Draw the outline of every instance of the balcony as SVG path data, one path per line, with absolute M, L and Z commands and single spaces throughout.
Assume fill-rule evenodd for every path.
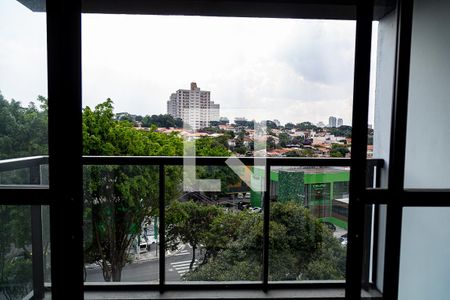
M 174 281 L 171 267 L 178 267 L 180 263 L 171 263 L 173 257 L 168 256 L 168 249 L 166 217 L 168 210 L 168 189 L 177 189 L 168 172 L 171 168 L 181 168 L 185 162 L 185 157 L 145 157 L 83 156 L 82 161 L 84 168 L 85 187 L 92 178 L 91 167 L 107 166 L 148 168 L 152 174 L 156 176 L 158 188 L 155 197 L 159 210 L 156 231 L 158 235 L 157 243 L 149 247 L 157 261 L 155 265 L 156 278 L 144 277 L 139 279 L 126 277 L 129 273 L 123 272 L 122 282 L 101 282 L 93 274 L 99 270 L 88 269 L 85 284 L 86 298 L 104 293 L 111 296 L 118 291 L 135 298 L 137 291 L 145 292 L 146 297 L 152 296 L 173 298 L 182 297 L 179 293 L 196 290 L 195 298 L 200 298 L 198 291 L 204 291 L 204 297 L 211 297 L 214 290 L 227 289 L 231 290 L 223 296 L 231 298 L 249 293 L 249 297 L 269 298 L 298 297 L 303 293 L 320 297 L 338 297 L 343 295 L 345 280 L 273 280 L 275 272 L 272 253 L 273 248 L 270 230 L 275 230 L 268 224 L 272 221 L 270 213 L 271 203 L 282 202 L 294 196 L 285 196 L 291 192 L 305 191 L 304 195 L 298 198 L 301 205 L 307 207 L 313 217 L 328 223 L 335 224 L 342 230 L 346 229 L 347 206 L 338 200 L 348 196 L 348 175 L 351 159 L 273 158 L 258 158 L 248 157 L 239 159 L 254 172 L 254 177 L 259 177 L 259 183 L 266 186 L 265 192 L 253 193 L 248 185 L 240 183 L 225 187 L 218 193 L 222 198 L 210 193 L 197 201 L 207 201 L 207 205 L 223 207 L 224 203 L 232 210 L 243 204 L 262 207 L 261 218 L 262 223 L 261 272 L 256 280 L 247 280 L 237 277 L 230 281 L 185 281 L 182 276 Z M 32 271 L 29 278 L 23 282 L 23 291 L 33 289 L 27 296 L 36 295 L 35 299 L 43 298 L 51 289 L 48 236 L 48 216 L 43 213 L 51 203 L 45 200 L 31 205 L 30 224 L 31 231 L 27 246 L 32 249 Z M 48 170 L 48 157 L 40 156 L 0 161 L 0 189 L 9 190 L 16 195 L 22 190 L 32 189 L 41 194 L 38 198 L 49 199 Z M 365 296 L 378 295 L 372 289 L 371 281 L 376 275 L 376 255 L 370 255 L 377 251 L 377 223 L 372 221 L 372 214 L 377 214 L 377 209 L 373 210 L 371 205 L 366 211 L 368 224 L 360 224 L 365 227 L 369 236 L 374 228 L 373 243 L 370 238 L 365 240 L 364 275 Z M 383 163 L 381 159 L 368 159 L 367 164 L 367 188 L 373 188 L 378 186 Z M 227 157 L 195 157 L 195 163 L 200 168 L 210 167 L 227 169 Z M 263 163 L 266 168 L 258 173 L 253 167 Z M 129 255 L 146 255 L 129 248 Z M 337 183 L 323 178 L 340 176 Z M 181 199 L 193 196 L 184 191 Z M 330 184 L 331 192 L 322 187 L 326 184 Z M 238 196 L 251 192 L 251 197 L 242 197 Z M 223 201 L 225 194 L 228 200 Z

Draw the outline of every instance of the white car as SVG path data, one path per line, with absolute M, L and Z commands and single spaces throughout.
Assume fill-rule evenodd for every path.
M 250 212 L 253 212 L 257 213 L 262 211 L 263 210 L 259 207 L 252 207 L 250 210 Z
M 342 246 L 346 246 L 347 244 L 347 240 L 348 242 L 347 238 L 347 234 L 342 235 L 339 239 L 339 240 Z

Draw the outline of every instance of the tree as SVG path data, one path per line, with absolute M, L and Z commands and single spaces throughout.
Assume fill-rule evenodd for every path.
M 218 138 L 206 137 L 202 137 L 202 138 L 195 140 L 196 155 L 199 156 L 230 156 L 231 152 L 223 145 L 223 140 Z
M 141 226 L 147 218 L 158 214 L 158 170 L 151 166 L 91 166 L 85 169 L 84 197 L 85 203 L 85 236 L 92 238 L 85 241 L 86 258 L 96 262 L 102 267 L 103 274 L 105 281 L 120 281 L 123 268 L 129 260 L 128 254 L 131 243 L 141 232 Z M 83 111 L 83 154 L 91 155 L 182 155 L 182 140 L 174 134 L 168 135 L 151 130 L 147 132 L 135 130 L 129 122 L 114 120 L 112 101 L 108 99 L 91 110 L 88 106 Z M 168 175 L 168 185 L 176 185 L 180 180 L 180 170 L 173 168 L 167 168 Z M 176 198 L 177 188 L 166 188 L 166 199 L 170 200 Z
M 0 159 L 38 155 L 44 155 L 48 153 L 47 108 L 47 99 L 38 95 L 37 101 L 41 104 L 38 109 L 32 101 L 27 107 L 22 107 L 20 102 L 14 100 L 8 101 L 0 94 Z
M 330 156 L 333 157 L 345 157 L 346 154 L 350 152 L 347 147 L 339 144 L 332 144 L 332 147 L 330 151 Z
M 7 299 L 22 299 L 32 289 L 32 263 L 31 240 L 31 211 L 29 206 L 18 206 L 0 205 L 0 293 Z
M 351 126 L 343 125 L 336 128 L 330 128 L 328 129 L 330 134 L 332 134 L 336 136 L 340 136 L 348 138 L 351 138 L 352 131 L 352 127 Z
M 180 119 L 167 114 L 163 115 L 162 114 L 158 115 L 151 115 L 153 116 L 146 115 L 146 116 L 142 118 L 142 126 L 147 127 L 151 127 L 153 124 L 157 127 L 163 127 L 170 128 L 168 127 L 182 128 L 183 126 L 183 121 Z
M 266 127 L 269 129 L 277 129 L 278 127 L 275 122 L 271 121 L 272 120 L 267 120 L 266 123 Z
M 266 144 L 266 146 L 267 150 L 271 150 L 276 149 L 276 143 L 274 139 L 274 138 L 269 136 L 267 139 Z
M 310 130 L 312 130 L 317 131 L 318 127 L 314 125 L 310 122 L 303 122 L 295 125 L 295 128 L 303 131 Z
M 241 212 L 230 211 L 228 212 L 223 212 L 217 215 L 211 223 L 209 230 L 203 235 L 205 254 L 203 264 L 208 262 L 210 259 L 214 259 L 218 254 L 221 251 L 227 248 L 231 242 L 236 240 L 238 237 L 238 230 L 239 228 L 249 215 L 247 212 Z
M 292 139 L 290 135 L 284 132 L 283 132 L 278 135 L 279 140 L 279 144 L 281 147 L 285 147 L 290 143 Z
M 284 203 L 272 203 L 269 227 L 269 280 L 324 279 L 343 279 L 345 272 L 345 250 L 327 229 L 314 217 L 310 213 L 308 209 L 295 202 L 288 202 Z M 261 276 L 262 260 L 263 223 L 262 214 L 248 213 L 243 212 L 240 222 L 223 222 L 232 228 L 233 234 L 221 236 L 216 240 L 218 247 L 214 256 L 210 257 L 205 264 L 201 264 L 197 269 L 186 274 L 185 279 L 190 280 L 218 280 L 222 281 L 239 280 L 260 280 Z M 222 227 L 215 229 L 211 226 L 211 235 L 224 232 Z M 212 223 L 220 224 L 230 212 L 224 212 L 224 215 L 219 216 L 220 220 Z M 313 270 L 314 266 L 321 267 Z M 233 220 L 233 215 L 229 218 Z
M 285 127 L 286 130 L 290 130 L 294 128 L 296 126 L 292 123 L 286 123 L 284 127 Z
M 20 299 L 27 295 L 32 288 L 32 262 L 31 239 L 31 211 L 29 206 L 18 206 L 0 205 L 0 298 L 11 299 Z M 12 99 L 8 102 L 0 92 L 0 159 L 38 155 L 44 155 L 48 153 L 47 122 L 47 99 L 41 96 L 37 96 L 38 108 L 33 101 L 27 107 L 23 107 L 21 103 Z M 0 184 L 29 184 L 29 173 L 24 169 L 0 174 Z
M 291 143 L 296 145 L 300 145 L 304 142 L 305 138 L 302 136 L 295 136 L 294 138 L 293 136 Z
M 216 206 L 197 204 L 192 201 L 184 202 L 175 201 L 166 209 L 166 236 L 167 248 L 176 249 L 179 243 L 189 243 L 192 247 L 192 259 L 190 265 L 191 270 L 195 261 L 196 250 L 201 243 L 204 243 L 205 236 L 209 230 L 213 220 L 222 213 L 221 208 Z

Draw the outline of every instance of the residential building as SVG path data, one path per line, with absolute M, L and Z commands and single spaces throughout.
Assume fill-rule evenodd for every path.
M 337 127 L 339 127 L 343 125 L 343 119 L 342 118 L 338 118 L 337 121 Z
M 189 90 L 181 89 L 177 90 L 176 92 L 171 94 L 170 99 L 167 103 L 167 113 L 175 118 L 179 118 L 183 120 L 188 127 L 194 131 L 209 126 L 211 121 L 219 121 L 220 117 L 220 104 L 216 104 L 210 100 L 210 91 L 202 91 L 195 82 L 192 82 Z
M 328 126 L 331 127 L 335 128 L 337 124 L 337 118 L 333 116 L 331 116 L 330 115 L 329 120 Z

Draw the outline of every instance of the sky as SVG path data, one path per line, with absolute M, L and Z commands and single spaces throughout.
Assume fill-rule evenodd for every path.
M 85 14 L 82 18 L 82 89 L 83 105 L 92 107 L 108 98 L 113 100 L 116 112 L 127 112 L 141 115 L 166 113 L 166 103 L 172 93 L 179 89 L 189 89 L 191 82 L 196 82 L 200 88 L 211 92 L 211 100 L 221 105 L 220 114 L 229 118 L 240 117 L 259 120 L 268 119 L 296 123 L 306 121 L 328 123 L 328 116 L 344 118 L 344 124 L 351 124 L 355 33 L 355 21 L 334 21 L 254 18 L 225 18 L 178 16 L 109 15 Z M 0 90 L 7 99 L 13 98 L 24 103 L 36 99 L 38 95 L 47 95 L 45 14 L 31 12 L 15 0 L 0 0 Z

